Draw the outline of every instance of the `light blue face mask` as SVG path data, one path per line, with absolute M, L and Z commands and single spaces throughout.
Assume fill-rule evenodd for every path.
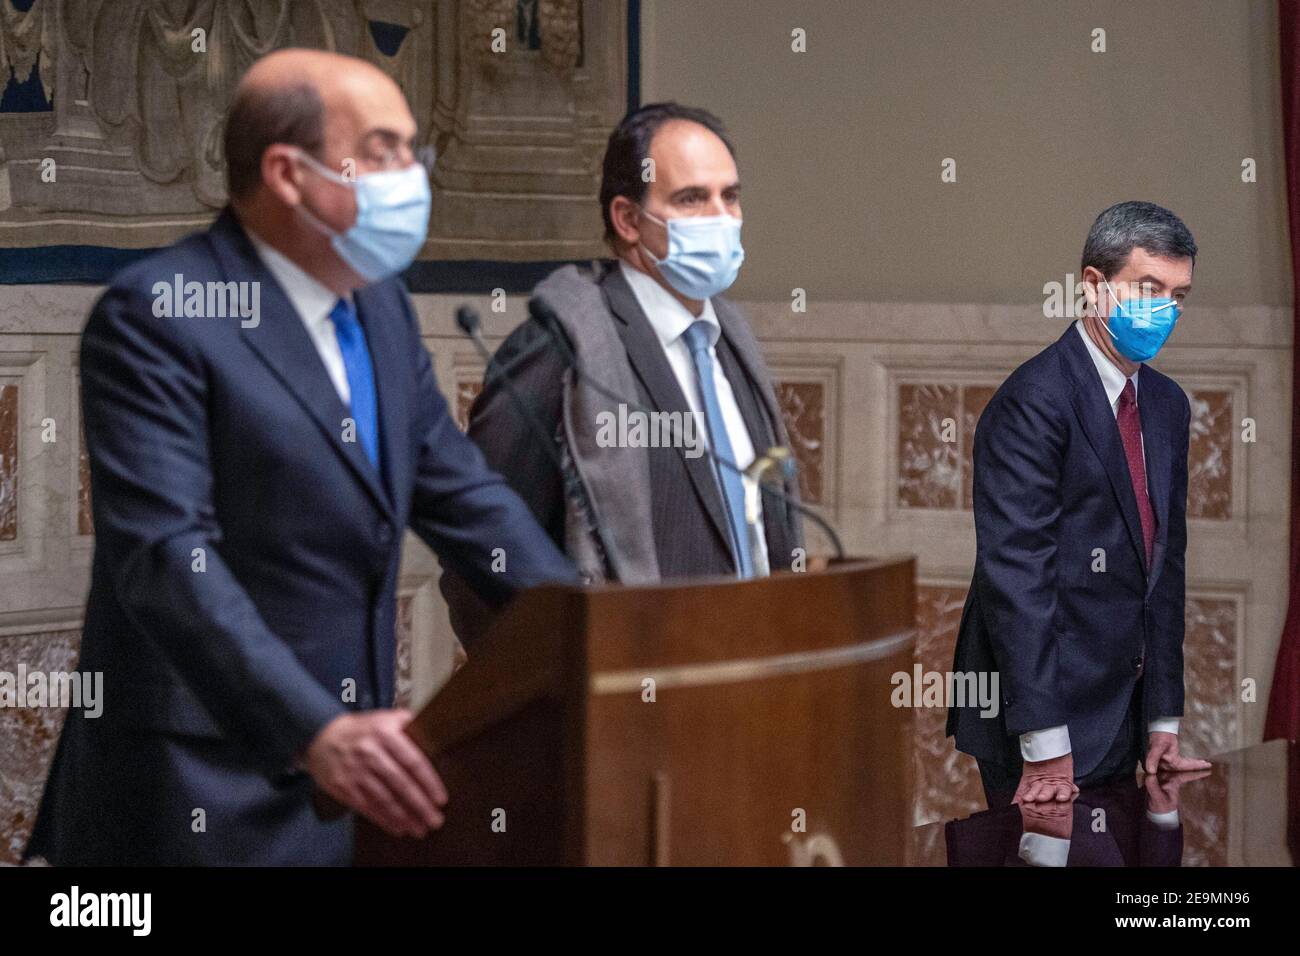
M 658 259 L 642 245 L 648 258 L 653 262 L 669 285 L 686 298 L 700 300 L 708 299 L 726 290 L 734 282 L 744 258 L 744 251 L 740 241 L 741 219 L 728 215 L 705 217 L 675 217 L 664 222 L 643 209 L 644 216 L 665 227 L 668 235 L 668 251 L 664 259 Z
M 369 282 L 376 282 L 401 272 L 414 260 L 426 238 L 431 205 L 427 168 L 416 162 L 402 169 L 368 173 L 351 180 L 336 173 L 302 150 L 298 156 L 322 176 L 353 189 L 358 213 L 354 224 L 343 233 L 336 232 L 300 204 L 298 208 L 306 218 L 330 237 L 335 252 L 359 275 Z
M 1106 284 L 1112 303 L 1109 320 L 1105 323 L 1118 351 L 1131 361 L 1140 363 L 1148 361 L 1156 355 L 1168 339 L 1181 313 L 1178 303 L 1173 298 L 1138 298 L 1120 302 L 1108 281 Z

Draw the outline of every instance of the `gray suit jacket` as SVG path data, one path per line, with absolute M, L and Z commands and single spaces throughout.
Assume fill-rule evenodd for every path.
M 614 408 L 617 404 L 585 390 L 538 324 L 526 321 L 505 340 L 495 357 L 551 435 L 557 436 L 557 449 L 574 460 L 609 536 L 620 551 L 601 576 L 630 583 L 736 573 L 723 505 L 710 460 L 675 447 L 596 449 L 596 407 Z M 601 263 L 594 272 L 565 267 L 540 284 L 536 292 L 554 306 L 588 373 L 632 403 L 657 411 L 689 413 L 689 407 L 659 341 L 616 263 Z M 574 535 L 574 508 L 561 475 L 498 379 L 488 381 L 470 411 L 469 434 L 488 462 L 520 494 L 551 537 L 582 565 L 581 536 Z M 756 450 L 789 444 L 770 377 L 753 332 L 737 307 L 724 298 L 711 300 L 723 332 L 716 350 Z M 788 569 L 802 538 L 798 513 L 778 496 L 765 492 L 763 506 L 766 541 L 772 570 Z M 445 573 L 442 588 L 452 609 L 452 621 L 463 641 L 474 635 L 465 618 L 480 616 L 463 588 Z M 791 478 L 785 493 L 797 496 L 797 482 Z

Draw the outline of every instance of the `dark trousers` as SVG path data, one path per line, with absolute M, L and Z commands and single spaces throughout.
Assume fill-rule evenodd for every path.
M 1076 777 L 1075 783 L 1082 788 L 1115 778 L 1134 774 L 1136 764 L 1144 758 L 1146 735 L 1141 716 L 1142 682 L 1140 678 L 1136 684 L 1123 721 L 1108 751 L 1095 769 L 1082 778 Z M 1019 785 L 1024 761 L 1017 759 L 1013 766 L 981 760 L 977 760 L 988 808 L 1009 805 Z

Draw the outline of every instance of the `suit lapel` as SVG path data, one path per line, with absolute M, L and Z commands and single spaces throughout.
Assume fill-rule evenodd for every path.
M 1157 525 L 1153 551 L 1152 567 L 1148 583 L 1148 590 L 1153 587 L 1162 569 L 1167 548 L 1167 530 L 1171 490 L 1172 468 L 1170 440 L 1171 428 L 1163 404 L 1157 400 L 1155 390 L 1147 385 L 1151 380 L 1144 365 L 1139 373 L 1138 406 L 1142 429 L 1148 488 Z
M 690 414 L 688 405 L 659 340 L 619 268 L 615 265 L 603 280 L 602 287 L 611 310 L 618 320 L 617 329 L 626 349 L 632 368 L 651 397 L 655 410 Z M 731 553 L 730 536 L 724 516 L 713 463 L 707 455 L 689 458 L 679 446 L 676 451 L 682 460 L 694 489 L 727 553 Z
M 778 425 L 782 420 L 773 385 L 768 376 L 757 341 L 745 320 L 729 301 L 715 297 L 712 302 L 723 333 L 744 376 L 743 380 L 729 376 L 737 393 L 746 387 L 750 396 L 757 395 L 762 406 L 763 418 L 761 432 L 753 422 L 748 422 L 751 434 L 763 434 L 762 443 L 769 446 L 783 442 Z M 759 447 L 760 443 L 757 439 L 754 444 L 760 454 L 767 449 Z
M 1100 378 L 1090 355 L 1077 330 L 1071 325 L 1060 339 L 1062 366 L 1072 384 L 1071 402 L 1087 438 L 1103 465 L 1118 503 L 1140 566 L 1145 566 L 1145 547 L 1137 505 L 1118 427 Z
M 213 225 L 208 235 L 227 280 L 259 282 L 261 315 L 258 325 L 240 328 L 244 341 L 310 415 L 324 434 L 328 445 L 338 453 L 381 510 L 392 516 L 390 501 L 360 443 L 342 441 L 343 420 L 352 413 L 342 402 L 303 323 L 286 296 L 249 241 L 231 211 L 227 208 Z

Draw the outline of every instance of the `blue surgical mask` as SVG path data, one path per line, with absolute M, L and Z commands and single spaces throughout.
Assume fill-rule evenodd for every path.
M 668 252 L 661 260 L 645 249 L 646 254 L 670 286 L 686 298 L 700 300 L 708 299 L 726 290 L 734 282 L 745 256 L 740 237 L 742 219 L 727 215 L 704 217 L 677 217 L 664 221 L 643 210 L 645 216 L 665 227 L 668 235 Z
M 1172 298 L 1141 298 L 1120 302 L 1107 281 L 1106 287 L 1111 297 L 1112 304 L 1109 318 L 1105 324 L 1117 350 L 1130 361 L 1141 363 L 1151 360 L 1165 344 L 1181 313 L 1179 304 Z
M 299 156 L 320 175 L 354 189 L 357 211 L 355 223 L 343 233 L 335 232 L 301 204 L 297 207 L 307 219 L 329 236 L 335 252 L 358 274 L 369 282 L 376 282 L 401 272 L 414 260 L 426 238 L 431 205 L 427 168 L 416 162 L 402 169 L 368 173 L 350 180 L 334 172 L 305 152 L 299 150 Z

